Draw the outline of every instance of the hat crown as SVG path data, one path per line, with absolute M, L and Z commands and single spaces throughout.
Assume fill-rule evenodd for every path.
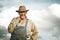
M 20 6 L 18 11 L 17 9 L 16 12 L 26 11 L 26 12 L 30 10 L 26 10 L 26 7 L 24 6 Z
M 20 6 L 19 9 L 19 11 L 26 11 L 26 7 L 24 6 Z

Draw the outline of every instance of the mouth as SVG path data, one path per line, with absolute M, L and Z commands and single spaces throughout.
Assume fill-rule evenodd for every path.
M 19 15 L 21 16 L 25 16 L 25 14 L 21 14 L 23 15 Z

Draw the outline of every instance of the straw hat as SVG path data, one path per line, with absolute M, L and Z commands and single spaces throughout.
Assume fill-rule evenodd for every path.
M 25 9 L 27 8 L 24 6 L 20 6 L 18 11 L 17 9 L 16 12 L 26 11 L 30 11 Z

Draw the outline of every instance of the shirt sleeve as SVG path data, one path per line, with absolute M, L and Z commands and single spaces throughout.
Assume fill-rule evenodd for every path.
M 38 35 L 38 31 L 36 26 L 32 21 L 32 30 L 31 28 L 32 34 L 32 38 L 33 40 L 37 40 Z
M 11 33 L 12 33 L 13 29 L 13 27 L 14 23 L 13 25 L 14 21 L 15 18 L 14 17 L 8 26 L 8 32 Z

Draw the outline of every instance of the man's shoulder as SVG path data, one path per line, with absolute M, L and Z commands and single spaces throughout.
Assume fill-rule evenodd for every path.
M 30 19 L 28 19 L 29 24 L 30 23 L 32 23 L 34 22 Z
M 33 20 L 29 19 L 27 20 L 30 22 Z
M 17 17 L 13 17 L 12 20 L 13 21 L 17 20 Z

